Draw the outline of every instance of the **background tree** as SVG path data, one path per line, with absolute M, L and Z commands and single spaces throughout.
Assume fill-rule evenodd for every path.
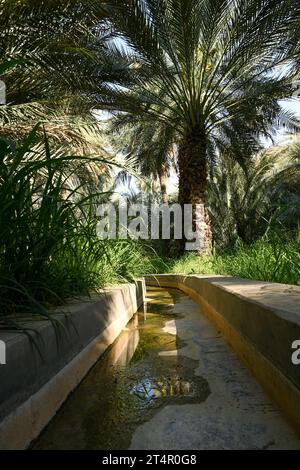
M 43 122 L 51 140 L 70 142 L 82 144 L 88 128 L 95 135 L 95 130 L 99 132 L 97 121 L 94 111 L 98 109 L 99 98 L 106 88 L 106 82 L 120 83 L 120 76 L 124 80 L 122 63 L 108 53 L 106 43 L 113 33 L 107 21 L 107 9 L 104 1 L 80 0 L 13 0 L 9 1 L 3 0 L 0 3 L 0 63 L 15 65 L 3 68 L 2 79 L 6 82 L 7 104 L 0 107 L 0 124 L 1 134 L 22 139 L 37 122 Z
M 168 203 L 168 194 L 167 190 L 168 180 L 171 171 L 176 169 L 177 152 L 176 137 L 172 128 L 163 123 L 158 123 L 156 125 L 151 121 L 134 120 L 132 116 L 124 115 L 119 115 L 118 118 L 112 120 L 112 125 L 110 129 L 115 135 L 114 142 L 115 147 L 123 152 L 127 161 L 130 165 L 130 168 L 135 168 L 144 177 L 154 185 L 153 192 L 158 193 L 155 187 L 159 187 L 161 202 Z
M 285 227 L 287 233 L 289 229 L 295 234 L 296 225 L 299 220 L 299 199 L 295 206 L 296 195 L 286 185 L 292 177 L 300 183 L 300 168 L 298 159 L 285 152 L 283 148 L 277 147 L 276 150 L 272 148 L 261 152 L 245 160 L 243 166 L 229 156 L 223 153 L 220 154 L 210 176 L 209 193 L 209 210 L 213 226 L 214 240 L 217 246 L 225 248 L 233 245 L 238 238 L 244 243 L 250 244 L 263 235 L 271 224 L 274 229 L 274 222 Z M 290 212 L 294 213 L 292 218 Z
M 154 122 L 160 121 L 173 128 L 180 137 L 178 157 L 179 173 L 179 200 L 181 204 L 194 204 L 194 223 L 198 230 L 201 250 L 209 251 L 211 243 L 211 230 L 207 204 L 208 164 L 208 149 L 217 145 L 225 130 L 235 132 L 234 123 L 236 118 L 246 123 L 251 132 L 265 133 L 269 125 L 282 118 L 289 120 L 290 116 L 284 114 L 279 103 L 280 99 L 290 96 L 292 91 L 293 70 L 285 66 L 295 49 L 291 42 L 292 33 L 289 25 L 292 14 L 296 19 L 299 12 L 294 2 L 279 0 L 260 1 L 256 0 L 243 1 L 221 0 L 128 0 L 121 5 L 117 1 L 112 21 L 116 29 L 122 36 L 122 40 L 115 41 L 112 45 L 127 61 L 132 74 L 132 80 L 121 88 L 108 89 L 107 104 L 111 109 L 117 109 L 143 119 L 145 115 Z M 200 209 L 196 213 L 196 204 Z

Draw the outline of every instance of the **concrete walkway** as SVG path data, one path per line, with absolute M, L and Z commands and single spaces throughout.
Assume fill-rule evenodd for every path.
M 158 353 L 163 361 L 165 356 L 183 356 L 199 362 L 194 374 L 207 379 L 211 392 L 204 402 L 194 404 L 168 405 L 162 408 L 149 420 L 136 429 L 131 440 L 131 449 L 162 449 L 166 450 L 179 449 L 300 449 L 300 441 L 283 415 L 269 399 L 255 380 L 244 367 L 231 349 L 205 316 L 199 312 L 200 306 L 183 294 L 175 302 L 172 312 L 179 315 L 165 324 L 164 331 L 174 335 L 184 342 L 184 347 L 171 351 L 162 351 Z M 160 300 L 156 298 L 157 288 L 148 292 L 149 308 Z

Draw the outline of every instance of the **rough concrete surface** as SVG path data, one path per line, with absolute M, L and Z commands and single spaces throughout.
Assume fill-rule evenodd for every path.
M 294 431 L 281 412 L 270 400 L 248 371 L 242 364 L 221 335 L 204 315 L 199 312 L 200 306 L 188 297 L 183 297 L 174 307 L 174 313 L 180 314 L 178 318 L 167 323 L 164 330 L 177 336 L 187 344 L 182 348 L 176 350 L 172 353 L 199 361 L 196 373 L 205 378 L 208 382 L 211 392 L 205 402 L 199 404 L 169 405 L 158 411 L 152 419 L 138 427 L 133 435 L 130 449 L 162 449 L 166 450 L 179 449 L 300 449 L 300 441 Z M 173 354 L 169 351 L 165 354 Z
M 35 438 L 47 424 L 70 393 L 74 389 L 105 350 L 117 337 L 138 308 L 143 303 L 144 291 L 144 283 L 141 279 L 134 284 L 126 284 L 107 289 L 101 294 L 81 302 L 73 302 L 61 308 L 69 314 L 53 314 L 54 318 L 59 319 L 64 328 L 54 330 L 49 321 L 38 321 L 27 323 L 26 327 L 31 326 L 37 332 L 36 341 L 40 348 L 40 355 L 26 334 L 12 332 L 0 334 L 0 338 L 6 342 L 7 350 L 7 364 L 0 367 L 0 449 L 24 449 Z
M 282 407 L 294 422 L 300 433 L 300 367 L 291 361 L 293 341 L 300 339 L 300 287 L 266 282 L 235 278 L 228 276 L 214 276 L 169 274 L 146 276 L 147 285 L 159 285 L 179 288 L 196 300 L 202 307 L 204 312 L 213 323 L 220 329 L 234 349 L 274 400 Z

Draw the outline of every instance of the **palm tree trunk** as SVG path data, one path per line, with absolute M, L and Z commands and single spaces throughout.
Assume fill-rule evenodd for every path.
M 168 203 L 167 184 L 167 179 L 166 170 L 164 165 L 162 165 L 159 169 L 158 174 L 161 192 L 162 201 L 165 205 L 166 204 Z
M 196 242 L 192 251 L 200 253 L 211 253 L 212 237 L 210 220 L 208 212 L 206 190 L 207 192 L 207 154 L 205 130 L 200 125 L 182 140 L 179 150 L 178 160 L 179 166 L 179 202 L 182 207 L 186 204 L 192 205 L 192 228 L 195 233 Z M 186 235 L 179 246 L 181 254 L 186 248 Z

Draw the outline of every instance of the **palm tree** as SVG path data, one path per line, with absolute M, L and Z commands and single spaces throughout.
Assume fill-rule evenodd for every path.
M 179 138 L 178 164 L 179 168 L 179 203 L 193 205 L 194 227 L 197 231 L 200 250 L 209 251 L 211 244 L 211 229 L 207 203 L 208 175 L 208 154 L 222 142 L 224 134 L 238 140 L 239 123 L 243 123 L 243 132 L 249 130 L 252 134 L 268 133 L 270 124 L 282 119 L 289 120 L 289 116 L 285 116 L 278 101 L 292 94 L 291 80 L 294 76 L 291 68 L 285 67 L 292 47 L 295 56 L 295 46 L 290 44 L 294 33 L 286 34 L 290 29 L 290 17 L 299 18 L 299 9 L 295 1 L 272 0 L 128 0 L 124 2 L 112 1 L 115 7 L 112 21 L 121 38 L 111 43 L 112 49 L 120 54 L 128 64 L 128 68 L 131 72 L 131 80 L 120 87 L 107 89 L 107 96 L 102 103 L 110 109 L 121 111 L 140 119 L 146 119 L 156 123 L 161 122 L 174 129 Z
M 91 0 L 6 0 L 0 2 L 0 77 L 5 81 L 7 90 L 6 103 L 0 107 L 0 137 L 10 138 L 20 145 L 38 123 L 44 124 L 36 127 L 34 139 L 38 146 L 44 142 L 45 131 L 53 152 L 100 157 L 100 163 L 90 161 L 85 165 L 67 161 L 65 165 L 72 174 L 76 165 L 80 178 L 96 186 L 102 177 L 108 174 L 113 155 L 106 149 L 107 143 L 99 121 L 93 112 L 98 100 L 97 95 L 105 85 L 108 75 L 111 82 L 117 80 L 122 71 L 122 64 L 114 64 L 105 48 L 105 42 L 111 33 L 111 28 L 105 21 L 107 13 L 103 2 L 95 2 Z
M 139 119 L 135 120 L 131 116 L 121 115 L 111 121 L 110 131 L 115 135 L 114 140 L 114 145 L 117 149 L 122 151 L 131 168 L 135 168 L 144 177 L 148 180 L 152 180 L 154 187 L 157 186 L 157 180 L 160 190 L 160 198 L 162 203 L 167 204 L 168 202 L 167 181 L 172 169 L 176 170 L 177 147 L 175 141 L 174 129 L 164 123 L 143 122 Z
M 6 105 L 0 106 L 0 133 L 21 140 L 37 122 L 43 122 L 51 138 L 67 142 L 73 140 L 82 143 L 81 127 L 91 128 L 92 133 L 98 125 L 93 113 L 103 86 L 105 90 L 108 74 L 111 82 L 117 81 L 122 73 L 122 64 L 113 62 L 107 53 L 105 43 L 112 31 L 106 20 L 107 13 L 103 2 L 96 2 L 92 0 L 5 0 L 0 3 L 0 74 L 6 85 L 7 94 Z
M 266 231 L 270 223 L 276 222 L 282 224 L 287 232 L 288 228 L 297 229 L 297 221 L 299 224 L 299 193 L 296 189 L 299 184 L 300 172 L 299 157 L 293 147 L 280 145 L 271 147 L 252 155 L 241 164 L 232 158 L 228 149 L 220 154 L 216 163 L 211 171 L 208 195 L 210 216 L 213 223 L 214 239 L 218 246 L 225 247 L 234 243 L 238 238 L 248 244 L 254 241 Z

